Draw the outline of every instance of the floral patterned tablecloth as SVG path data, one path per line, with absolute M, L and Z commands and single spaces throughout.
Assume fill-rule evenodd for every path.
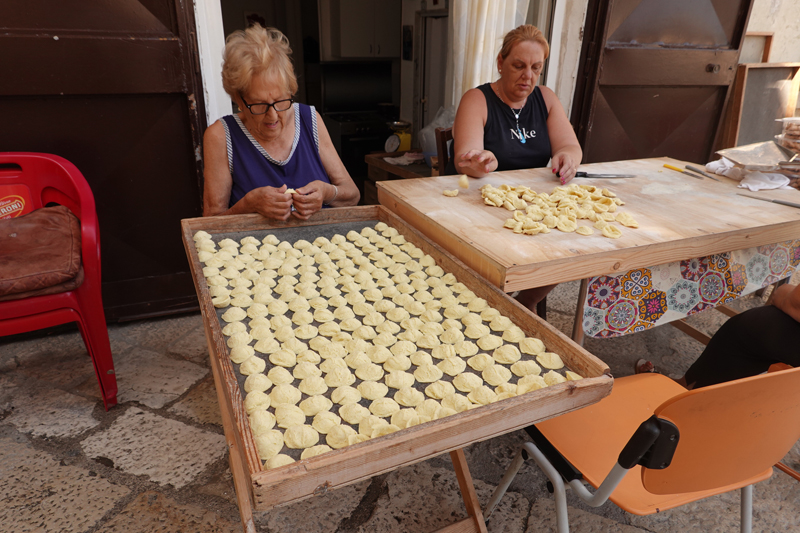
M 595 277 L 588 280 L 582 324 L 586 336 L 605 338 L 620 336 L 652 328 L 725 303 L 791 276 L 800 263 L 800 239 L 784 242 L 628 271 L 620 275 Z

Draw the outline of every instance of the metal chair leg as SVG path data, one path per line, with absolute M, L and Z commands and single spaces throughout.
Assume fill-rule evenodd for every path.
M 740 519 L 741 533 L 752 533 L 752 513 L 753 491 L 753 485 L 749 485 L 741 488 L 741 517 Z
M 527 457 L 523 454 L 524 450 L 520 448 L 512 462 L 509 466 L 499 484 L 492 495 L 484 510 L 484 517 L 487 522 L 493 511 L 506 492 Z

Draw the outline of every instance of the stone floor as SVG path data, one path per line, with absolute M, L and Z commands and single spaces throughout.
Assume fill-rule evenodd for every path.
M 106 412 L 102 407 L 92 366 L 77 330 L 67 327 L 0 340 L 0 532 L 123 533 L 180 532 L 213 533 L 242 531 L 227 461 L 226 448 L 200 316 L 194 315 L 109 326 L 119 388 L 119 405 Z M 445 455 L 301 502 L 255 515 L 259 533 L 431 532 L 466 516 L 449 456 Z M 633 516 L 610 504 L 593 510 L 571 497 L 569 513 L 573 532 L 672 532 L 738 531 L 739 493 L 732 493 L 648 517 Z M 668 325 L 619 339 L 586 341 L 586 348 L 608 363 L 615 377 L 630 374 L 635 360 L 644 355 L 669 372 L 681 374 L 701 352 L 701 345 Z M 525 465 L 487 526 L 490 532 L 524 533 L 555 530 L 554 507 L 543 476 L 534 465 Z M 755 488 L 754 531 L 797 531 L 800 527 L 800 485 L 780 472 Z M 485 503 L 526 435 L 518 431 L 465 449 L 481 504 Z M 561 284 L 549 297 L 549 321 L 566 333 L 571 330 L 578 283 Z M 691 318 L 690 322 L 707 333 L 714 333 L 726 317 L 712 309 Z M 749 297 L 734 303 L 739 310 L 762 304 L 758 297 Z M 795 468 L 800 467 L 799 445 L 784 460 Z

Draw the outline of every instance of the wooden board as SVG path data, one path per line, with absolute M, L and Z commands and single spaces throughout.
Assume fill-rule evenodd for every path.
M 378 183 L 378 196 L 381 203 L 476 271 L 494 285 L 507 292 L 563 282 L 793 239 L 800 237 L 800 210 L 737 196 L 736 183 L 721 177 L 722 182 L 696 179 L 663 167 L 665 162 L 683 168 L 686 163 L 667 158 L 650 159 L 582 165 L 580 169 L 591 172 L 636 174 L 634 179 L 575 179 L 579 183 L 609 188 L 627 203 L 619 209 L 631 214 L 639 224 L 639 229 L 622 228 L 622 237 L 614 241 L 596 234 L 588 236 L 554 230 L 550 233 L 533 236 L 515 234 L 502 226 L 512 212 L 484 204 L 478 187 L 484 184 L 526 185 L 539 192 L 550 192 L 558 183 L 547 168 L 493 173 L 479 180 L 473 179 L 468 190 L 461 189 L 456 198 L 443 197 L 442 190 L 457 188 L 457 177 L 449 176 Z M 778 195 L 800 203 L 800 191 L 764 191 L 765 196 Z
M 308 497 L 385 472 L 515 430 L 598 401 L 610 392 L 613 380 L 606 365 L 503 293 L 485 282 L 473 271 L 382 206 L 366 206 L 353 208 L 327 209 L 316 214 L 309 221 L 272 222 L 258 215 L 243 215 L 182 220 L 183 239 L 199 298 L 227 441 L 231 449 L 231 465 L 245 529 L 252 525 L 252 509 L 260 511 Z M 396 228 L 410 241 L 432 256 L 445 271 L 451 272 L 478 296 L 507 316 L 527 334 L 541 338 L 549 348 L 561 354 L 566 365 L 587 378 L 546 388 L 414 427 L 272 470 L 262 470 L 227 346 L 211 301 L 192 237 L 200 229 L 212 234 L 255 231 L 276 228 L 322 225 L 359 220 L 382 221 Z

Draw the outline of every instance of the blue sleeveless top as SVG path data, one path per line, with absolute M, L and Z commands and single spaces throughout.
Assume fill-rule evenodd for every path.
M 229 115 L 221 118 L 225 130 L 229 170 L 233 179 L 229 207 L 234 205 L 250 191 L 258 187 L 269 186 L 278 188 L 285 184 L 289 188 L 300 188 L 315 180 L 331 183 L 320 158 L 316 111 L 314 107 L 296 103 L 293 106 L 295 122 L 295 133 L 290 153 L 286 160 L 280 161 L 273 158 L 252 136 L 237 115 Z

